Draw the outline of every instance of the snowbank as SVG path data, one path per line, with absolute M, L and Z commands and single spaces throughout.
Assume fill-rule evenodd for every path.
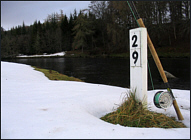
M 64 56 L 65 54 L 65 52 L 60 52 L 52 54 L 48 54 L 44 53 L 43 55 L 24 55 L 20 54 L 19 56 L 16 57 L 45 57 L 58 56 Z
M 1 138 L 20 139 L 36 139 L 34 138 L 42 139 L 55 138 L 66 139 L 70 138 L 77 139 L 75 138 L 86 139 L 100 138 L 109 139 L 161 139 L 190 139 L 190 91 L 173 89 L 173 92 L 184 118 L 183 123 L 189 128 L 175 128 L 171 129 L 155 128 L 146 128 L 126 127 L 118 125 L 114 125 L 100 120 L 99 118 L 107 113 L 112 112 L 121 102 L 123 97 L 128 90 L 128 89 L 119 87 L 96 84 L 92 84 L 83 82 L 61 81 L 52 81 L 45 77 L 43 73 L 36 71 L 30 66 L 22 64 L 11 63 L 5 62 L 1 62 Z M 154 111 L 163 113 L 177 118 L 173 105 L 170 109 L 164 110 L 156 108 L 153 103 L 153 97 L 157 90 L 152 91 L 148 91 L 148 101 L 150 109 Z

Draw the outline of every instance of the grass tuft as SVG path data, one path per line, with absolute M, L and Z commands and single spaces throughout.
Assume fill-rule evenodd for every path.
M 134 93 L 130 92 L 129 91 L 129 95 L 127 92 L 126 97 L 123 98 L 123 101 L 124 100 L 122 105 L 118 107 L 116 111 L 110 113 L 105 115 L 106 116 L 101 117 L 101 119 L 107 122 L 114 124 L 119 124 L 123 126 L 136 127 L 147 127 L 166 128 L 185 128 L 186 126 L 181 122 L 176 121 L 174 117 L 169 117 L 161 113 L 152 112 L 150 111 L 146 108 L 140 102 L 136 100 L 135 95 Z
M 35 70 L 39 71 L 44 73 L 46 77 L 47 77 L 51 80 L 58 80 L 73 81 L 78 81 L 83 82 L 83 81 L 79 79 L 74 77 L 70 77 L 66 75 L 62 74 L 59 73 L 59 72 L 52 70 L 38 68 L 34 66 L 32 67 L 36 69 Z

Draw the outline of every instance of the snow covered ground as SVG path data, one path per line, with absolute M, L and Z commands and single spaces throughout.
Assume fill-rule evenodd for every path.
M 99 118 L 107 113 L 111 112 L 120 105 L 124 96 L 128 91 L 128 89 L 119 87 L 96 84 L 92 84 L 83 82 L 61 81 L 52 81 L 45 77 L 43 73 L 36 71 L 28 65 L 6 62 L 1 61 L 1 138 L 6 138 L 17 139 L 28 138 L 32 139 L 35 138 L 42 139 L 55 138 L 66 139 L 70 138 L 77 139 L 87 139 L 85 138 L 94 139 L 92 138 L 101 139 L 99 138 L 108 139 L 169 139 L 190 139 L 190 90 L 182 90 L 172 89 L 184 119 L 182 122 L 189 128 L 175 128 L 171 129 L 155 128 L 146 128 L 126 127 L 119 125 L 110 124 L 99 119 Z M 168 110 L 159 109 L 154 106 L 153 100 L 154 94 L 159 90 L 148 91 L 148 102 L 151 110 L 169 115 L 177 118 L 175 111 L 172 105 Z
M 60 52 L 52 54 L 48 54 L 44 53 L 43 55 L 24 55 L 20 54 L 19 56 L 16 57 L 44 57 L 57 56 L 64 56 L 65 54 L 65 52 Z

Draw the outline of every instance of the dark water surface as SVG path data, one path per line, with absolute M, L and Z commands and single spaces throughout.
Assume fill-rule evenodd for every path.
M 75 77 L 89 83 L 93 83 L 111 85 L 129 88 L 130 84 L 130 64 L 129 59 L 115 58 L 23 58 L 21 59 L 3 60 L 13 62 L 26 64 L 42 68 L 55 70 L 61 73 L 66 75 Z M 172 74 L 179 79 L 168 79 L 171 89 L 185 89 L 190 90 L 190 58 L 160 58 L 161 62 L 164 69 Z M 166 88 L 161 78 L 153 59 L 149 58 L 148 60 L 151 71 L 153 83 L 155 89 L 164 89 Z M 148 72 L 148 89 L 152 89 L 150 77 Z

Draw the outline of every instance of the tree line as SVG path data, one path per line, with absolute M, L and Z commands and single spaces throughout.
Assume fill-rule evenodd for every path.
M 34 54 L 53 53 L 64 51 L 80 50 L 82 53 L 87 50 L 90 54 L 105 53 L 112 53 L 129 52 L 129 30 L 138 27 L 135 19 L 134 18 L 126 1 L 92 1 L 87 9 L 82 9 L 78 14 L 75 8 L 73 15 L 71 13 L 69 18 L 63 14 L 63 10 L 60 10 L 60 13 L 54 13 L 47 16 L 46 20 L 42 24 L 40 21 L 36 21 L 31 25 L 26 27 L 25 23 L 12 28 L 6 32 L 1 26 L 1 57 L 14 57 L 20 54 L 30 55 Z M 190 36 L 190 1 L 133 1 L 148 31 L 152 41 L 156 48 L 159 47 L 172 46 L 178 43 L 185 42 L 189 42 Z

